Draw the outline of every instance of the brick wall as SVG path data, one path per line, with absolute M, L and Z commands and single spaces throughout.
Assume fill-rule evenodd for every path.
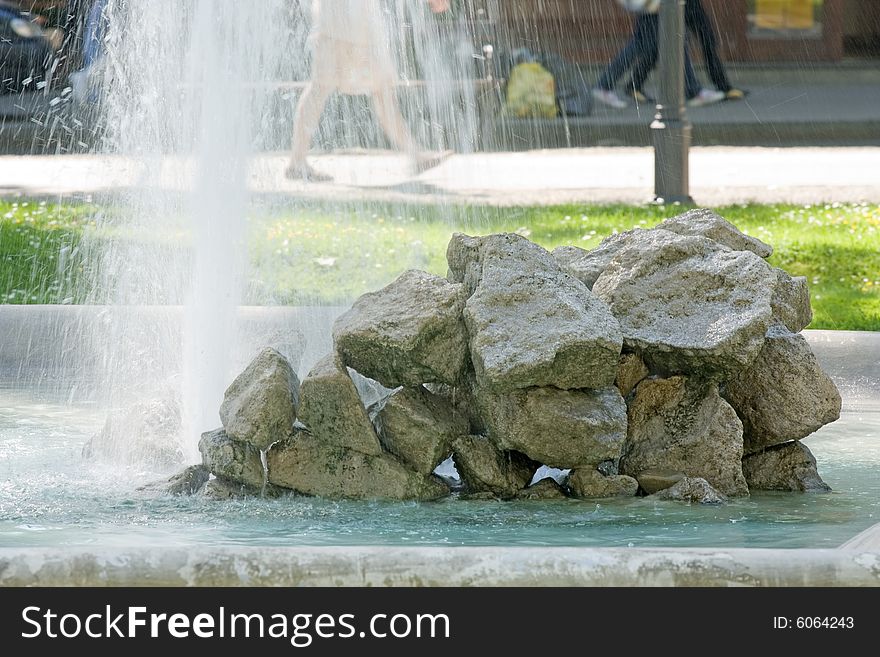
M 631 17 L 612 0 L 473 0 L 484 2 L 495 20 L 499 43 L 524 46 L 557 52 L 575 61 L 588 62 L 604 62 L 625 42 L 631 31 Z M 724 57 L 731 61 L 757 62 L 766 61 L 837 61 L 843 56 L 843 16 L 845 4 L 849 2 L 867 2 L 874 7 L 871 13 L 880 15 L 880 3 L 875 0 L 826 0 L 823 18 L 824 30 L 821 38 L 749 38 L 746 0 L 702 0 L 718 29 Z

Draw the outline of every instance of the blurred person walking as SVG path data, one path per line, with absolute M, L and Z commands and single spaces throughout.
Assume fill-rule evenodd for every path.
M 614 91 L 617 83 L 627 70 L 631 70 L 632 77 L 627 93 L 638 103 L 653 103 L 652 99 L 644 94 L 642 87 L 651 71 L 656 65 L 659 55 L 659 16 L 655 11 L 637 12 L 633 33 L 630 39 L 605 69 L 593 90 L 593 96 L 597 101 L 617 109 L 625 108 L 629 104 Z M 726 98 L 724 93 L 703 88 L 697 77 L 686 47 L 684 56 L 685 93 L 689 107 L 702 106 L 718 102 Z
M 709 77 L 716 89 L 722 96 L 714 92 L 708 92 L 711 102 L 722 100 L 738 100 L 746 97 L 746 92 L 735 88 L 730 83 L 718 52 L 718 41 L 716 31 L 700 0 L 685 0 L 685 26 L 697 39 L 705 61 Z M 652 51 L 648 52 L 632 67 L 631 93 L 638 102 L 648 102 L 651 100 L 644 94 L 643 87 L 651 72 L 655 68 L 659 52 L 656 47 Z M 691 101 L 694 85 L 698 85 L 687 46 L 685 52 L 686 92 L 690 106 L 705 104 L 696 100 Z
M 285 172 L 286 178 L 328 182 L 332 177 L 314 170 L 307 162 L 307 153 L 327 101 L 334 92 L 350 95 L 369 95 L 378 122 L 394 146 L 412 159 L 415 171 L 420 172 L 438 164 L 444 158 L 422 154 L 396 103 L 395 86 L 397 75 L 388 35 L 379 0 L 313 0 L 312 11 L 313 20 L 309 40 L 312 53 L 311 78 L 300 98 L 295 112 L 290 162 Z M 441 13 L 448 10 L 450 0 L 426 0 L 432 12 Z
M 700 47 L 710 80 L 717 90 L 723 92 L 727 100 L 740 100 L 746 96 L 747 92 L 732 86 L 726 73 L 724 65 L 718 53 L 718 38 L 715 26 L 706 12 L 701 0 L 686 0 L 685 9 L 685 23 L 687 28 L 696 38 Z

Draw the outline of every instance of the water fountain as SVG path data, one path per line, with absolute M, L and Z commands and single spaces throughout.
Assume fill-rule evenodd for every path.
M 200 496 L 170 496 L 139 488 L 168 473 L 141 459 L 82 461 L 79 450 L 103 426 L 108 409 L 128 410 L 144 401 L 182 409 L 180 436 L 183 459 L 194 463 L 199 433 L 218 427 L 224 390 L 258 351 L 270 345 L 287 357 L 302 380 L 331 345 L 329 326 L 346 308 L 240 309 L 246 282 L 247 217 L 278 201 L 249 193 L 251 179 L 282 168 L 282 157 L 262 156 L 263 150 L 284 142 L 292 97 L 279 102 L 278 80 L 304 77 L 305 16 L 298 4 L 276 0 L 248 3 L 111 0 L 109 9 L 117 27 L 108 40 L 107 92 L 102 104 L 105 144 L 139 172 L 139 185 L 102 207 L 97 230 L 88 243 L 95 269 L 92 307 L 78 311 L 75 320 L 47 321 L 44 372 L 55 357 L 53 342 L 66 339 L 67 368 L 60 368 L 54 399 L 35 402 L 33 389 L 48 390 L 38 379 L 29 379 L 31 388 L 6 390 L 0 437 L 4 451 L 0 532 L 0 582 L 84 581 L 70 565 L 71 554 L 95 564 L 98 580 L 117 582 L 205 583 L 198 575 L 181 580 L 181 566 L 199 563 L 215 567 L 216 581 L 231 581 L 245 572 L 269 574 L 241 576 L 251 583 L 285 582 L 281 561 L 313 564 L 314 580 L 357 582 L 360 575 L 326 566 L 337 555 L 348 565 L 366 557 L 375 565 L 360 582 L 381 581 L 396 559 L 414 569 L 434 561 L 423 581 L 467 581 L 468 569 L 454 574 L 450 559 L 464 558 L 475 571 L 497 557 L 508 566 L 485 572 L 484 582 L 613 582 L 621 562 L 645 564 L 643 582 L 687 581 L 705 563 L 713 564 L 733 580 L 746 569 L 765 577 L 789 557 L 735 551 L 745 547 L 829 549 L 802 552 L 801 571 L 789 566 L 773 576 L 776 582 L 876 581 L 876 573 L 846 554 L 830 551 L 872 522 L 878 509 L 875 470 L 880 454 L 862 439 L 878 433 L 876 363 L 864 357 L 878 348 L 876 337 L 811 333 L 808 339 L 844 396 L 844 417 L 810 439 L 832 494 L 755 493 L 721 505 L 680 505 L 630 496 L 604 500 L 480 500 L 425 503 L 252 496 L 217 503 Z M 469 149 L 477 138 L 472 97 L 455 106 L 446 95 L 463 91 L 430 85 L 432 111 L 415 132 L 431 148 Z M 358 100 L 339 99 L 329 108 L 318 142 L 329 145 L 375 143 Z M 430 16 L 410 10 L 395 25 L 415 22 L 414 60 L 421 76 L 452 80 L 471 75 L 460 58 L 443 67 L 430 43 Z M 19 325 L 7 368 L 13 379 L 35 358 L 35 328 L 25 319 Z M 388 179 L 398 184 L 413 184 L 397 159 L 387 158 Z M 545 558 L 505 548 L 537 545 L 559 547 Z M 111 443 L 130 439 L 131 426 L 124 423 L 112 432 Z M 105 234 L 122 228 L 141 239 L 108 241 Z M 559 577 L 559 563 L 574 564 L 570 581 Z M 653 550 L 592 552 L 581 549 L 634 547 Z M 441 549 L 449 546 L 473 546 L 453 557 Z M 676 562 L 679 548 L 703 548 Z M 114 564 L 118 552 L 131 556 L 125 568 Z M 727 565 L 714 549 L 735 550 Z M 406 551 L 409 546 L 426 546 L 437 551 Z M 357 182 L 357 163 L 347 175 Z

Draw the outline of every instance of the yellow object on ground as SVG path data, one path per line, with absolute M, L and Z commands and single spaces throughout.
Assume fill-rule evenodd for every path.
M 513 67 L 507 85 L 506 110 L 513 116 L 520 118 L 555 118 L 558 113 L 556 101 L 555 81 L 553 75 L 545 68 L 536 62 L 528 62 L 519 64 Z

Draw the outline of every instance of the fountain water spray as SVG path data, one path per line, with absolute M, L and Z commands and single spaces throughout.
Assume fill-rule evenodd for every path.
M 90 301 L 109 306 L 94 337 L 105 403 L 112 408 L 171 393 L 182 402 L 185 446 L 193 459 L 198 434 L 217 425 L 219 400 L 242 362 L 234 357 L 241 349 L 236 318 L 243 296 L 247 262 L 247 217 L 253 206 L 248 182 L 281 177 L 265 150 L 288 148 L 291 111 L 296 92 L 284 98 L 279 82 L 308 79 L 309 63 L 307 43 L 311 3 L 281 0 L 241 3 L 218 0 L 109 0 L 105 9 L 109 27 L 105 41 L 100 119 L 104 137 L 99 149 L 119 154 L 138 172 L 138 185 L 115 198 L 88 242 L 96 272 Z M 475 139 L 473 89 L 452 82 L 473 78 L 476 65 L 463 22 L 432 17 L 423 1 L 396 0 L 381 5 L 403 82 L 398 96 L 420 141 L 426 148 L 470 150 Z M 315 142 L 321 147 L 371 140 L 374 118 L 362 112 L 357 98 L 342 98 L 331 103 Z M 432 81 L 423 86 L 407 84 L 415 78 Z
M 111 304 L 105 327 L 96 337 L 102 358 L 109 405 L 126 404 L 132 394 L 141 397 L 169 387 L 182 398 L 186 447 L 192 448 L 198 432 L 217 424 L 216 409 L 231 373 L 236 310 L 241 301 L 244 260 L 246 256 L 245 220 L 248 209 L 248 162 L 260 125 L 268 89 L 259 82 L 276 74 L 284 54 L 281 50 L 284 0 L 255 3 L 234 3 L 215 0 L 182 3 L 171 0 L 112 0 L 106 8 L 111 26 L 105 56 L 102 107 L 106 139 L 102 147 L 132 159 L 140 174 L 140 185 L 124 194 L 91 241 L 99 263 L 93 299 Z M 106 232 L 118 227 L 134 238 L 106 240 Z M 145 306 L 167 306 L 162 310 L 146 310 Z

